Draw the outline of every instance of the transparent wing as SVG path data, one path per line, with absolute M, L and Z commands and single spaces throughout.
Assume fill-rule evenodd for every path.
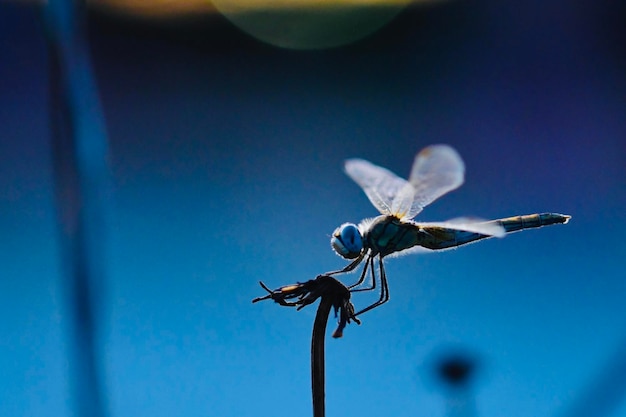
M 464 180 L 464 164 L 458 153 L 448 145 L 433 145 L 424 149 L 416 156 L 411 173 L 409 181 L 405 180 L 388 170 L 361 159 L 351 159 L 346 161 L 345 168 L 346 172 L 364 191 L 374 206 L 383 214 L 396 216 L 402 219 L 410 219 L 416 216 L 425 207 L 439 197 L 461 185 Z
M 413 200 L 410 207 L 406 211 L 404 218 L 409 219 L 413 218 L 428 205 L 446 193 L 455 189 L 463 183 L 464 179 L 465 166 L 459 154 L 451 147 L 447 145 L 432 145 L 422 150 L 416 157 L 409 179 L 410 183 L 414 189 Z
M 505 228 L 496 222 L 492 221 L 468 217 L 461 217 L 442 222 L 429 222 L 425 223 L 421 222 L 419 224 L 420 227 L 435 227 L 479 234 L 481 235 L 497 237 L 503 237 L 506 233 Z
M 350 159 L 345 162 L 345 171 L 363 190 L 373 205 L 383 214 L 388 215 L 392 215 L 398 207 L 398 202 L 394 207 L 394 201 L 398 195 L 402 195 L 401 200 L 404 201 L 409 200 L 412 205 L 414 190 L 412 185 L 406 180 L 399 177 L 395 174 L 388 170 L 361 159 Z
M 506 229 L 495 221 L 487 221 L 482 219 L 463 217 L 441 222 L 437 222 L 417 223 L 418 227 L 424 229 L 426 233 L 434 235 L 441 240 L 441 247 L 435 249 L 431 249 L 420 246 L 416 246 L 391 254 L 390 257 L 395 257 L 413 254 L 431 253 L 435 251 L 448 250 L 487 238 L 496 237 L 502 238 L 506 233 Z
M 407 182 L 399 191 L 394 198 L 392 202 L 392 214 L 396 216 L 401 219 L 410 219 L 409 214 L 415 198 L 415 189 L 411 184 Z

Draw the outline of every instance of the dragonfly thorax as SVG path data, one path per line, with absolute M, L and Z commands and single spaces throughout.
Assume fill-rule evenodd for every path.
M 423 235 L 418 225 L 409 221 L 404 221 L 395 216 L 387 215 L 382 215 L 372 220 L 368 225 L 364 235 L 365 245 L 367 245 L 373 253 L 378 253 L 381 257 L 413 247 L 421 244 Z
M 331 240 L 331 245 L 333 249 L 337 254 L 346 259 L 355 259 L 360 255 L 363 249 L 363 238 L 359 230 L 358 226 L 352 223 L 344 223 L 334 231 Z

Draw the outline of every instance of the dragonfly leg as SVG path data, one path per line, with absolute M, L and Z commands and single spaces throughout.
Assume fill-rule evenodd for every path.
M 387 280 L 383 262 L 382 257 L 379 257 L 379 263 L 381 286 L 381 294 L 379 300 L 367 307 L 354 314 L 353 317 L 355 317 L 381 305 L 385 303 L 389 300 L 389 292 Z
M 367 251 L 363 251 L 357 258 L 345 267 L 342 269 L 329 272 L 326 273 L 322 275 L 325 275 L 330 276 L 338 274 L 350 272 L 354 270 L 362 261 L 365 257 L 367 253 Z
M 376 280 L 373 261 L 374 257 L 369 257 L 366 262 L 360 277 L 358 281 L 347 288 L 353 292 L 368 291 L 376 288 Z M 353 288 L 359 286 L 364 282 L 368 268 L 370 269 L 372 278 L 372 286 L 365 288 L 360 288 L 353 290 Z

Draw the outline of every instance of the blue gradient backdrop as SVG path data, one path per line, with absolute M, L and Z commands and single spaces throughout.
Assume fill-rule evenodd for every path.
M 547 211 L 572 214 L 571 224 L 511 235 L 452 251 L 388 260 L 391 301 L 346 329 L 344 339 L 327 341 L 327 416 L 435 416 L 445 414 L 443 394 L 431 380 L 429 361 L 441 348 L 453 344 L 480 355 L 482 368 L 474 390 L 479 416 L 552 416 L 569 409 L 625 351 L 626 247 L 626 90 L 625 9 L 616 2 L 541 2 L 459 1 L 403 13 L 384 29 L 354 45 L 326 51 L 300 52 L 276 49 L 246 37 L 219 18 L 211 20 L 219 29 L 170 31 L 98 17 L 91 22 L 92 52 L 111 144 L 110 162 L 114 180 L 106 242 L 109 271 L 102 295 L 100 353 L 108 410 L 115 417 L 310 415 L 309 342 L 314 306 L 298 312 L 269 303 L 251 304 L 251 299 L 262 294 L 259 279 L 273 287 L 304 280 L 346 264 L 330 250 L 329 235 L 338 224 L 377 215 L 361 190 L 342 173 L 342 160 L 360 156 L 406 176 L 416 152 L 430 143 L 448 143 L 458 149 L 467 164 L 466 185 L 429 206 L 418 218 L 432 222 L 467 214 L 490 218 Z M 73 416 L 69 371 L 66 293 L 63 286 L 52 189 L 46 41 L 34 7 L 4 4 L 0 11 L 0 416 Z M 356 307 L 367 305 L 377 294 L 354 296 Z M 626 403 L 615 401 L 614 416 L 626 416 Z M 622 374 L 609 385 L 623 389 L 626 377 Z

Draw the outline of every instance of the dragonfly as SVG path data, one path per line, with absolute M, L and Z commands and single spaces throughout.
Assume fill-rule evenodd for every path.
M 325 273 L 329 276 L 350 272 L 356 269 L 360 264 L 364 265 L 358 281 L 347 287 L 352 292 L 374 290 L 380 281 L 380 296 L 377 301 L 353 315 L 353 318 L 389 301 L 389 290 L 383 259 L 388 256 L 403 255 L 408 253 L 449 249 L 491 237 L 502 237 L 509 233 L 556 224 L 566 224 L 572 216 L 555 213 L 541 213 L 516 216 L 488 221 L 466 217 L 457 218 L 443 222 L 416 222 L 412 219 L 427 206 L 445 194 L 459 187 L 464 181 L 465 165 L 457 151 L 448 145 L 430 145 L 416 155 L 408 181 L 388 170 L 362 159 L 350 159 L 345 162 L 345 173 L 358 184 L 381 215 L 371 219 L 365 219 L 358 224 L 344 223 L 333 232 L 330 245 L 338 255 L 351 262 L 342 269 Z M 371 275 L 370 287 L 363 287 L 369 270 Z M 378 266 L 378 280 L 375 271 L 376 262 Z

